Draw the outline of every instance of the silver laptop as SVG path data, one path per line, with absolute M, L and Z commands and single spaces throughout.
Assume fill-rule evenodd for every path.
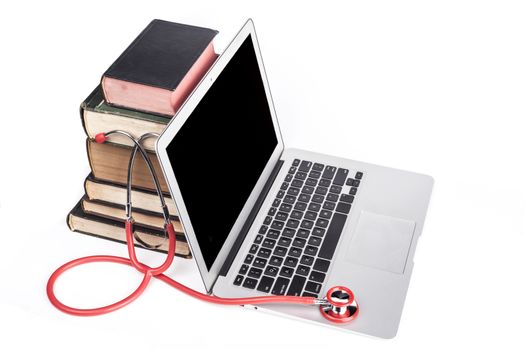
M 253 24 L 250 19 L 214 64 L 157 141 L 157 153 L 195 260 L 207 291 L 221 297 L 235 297 L 277 295 L 323 296 L 330 287 L 338 285 L 349 287 L 354 293 L 360 308 L 358 318 L 346 324 L 333 324 L 323 318 L 316 306 L 268 304 L 258 308 L 345 330 L 386 338 L 394 337 L 397 331 L 413 266 L 413 260 L 418 238 L 421 234 L 433 184 L 432 177 L 302 150 L 286 148 L 281 135 Z

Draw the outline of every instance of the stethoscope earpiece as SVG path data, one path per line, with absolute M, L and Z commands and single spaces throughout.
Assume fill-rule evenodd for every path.
M 349 288 L 341 286 L 336 286 L 329 289 L 325 298 L 325 303 L 320 305 L 320 310 L 323 317 L 332 322 L 339 323 L 345 323 L 351 321 L 357 317 L 359 311 L 359 307 L 356 301 L 353 293 Z

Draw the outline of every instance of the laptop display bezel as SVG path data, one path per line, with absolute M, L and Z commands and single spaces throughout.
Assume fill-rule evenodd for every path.
M 218 277 L 221 268 L 259 195 L 282 153 L 284 146 L 271 95 L 253 23 L 250 18 L 229 45 L 219 57 L 168 125 L 157 141 L 156 148 L 158 158 L 172 197 L 177 207 L 178 215 L 184 230 L 192 255 L 195 260 L 206 289 L 210 293 L 214 282 Z M 263 83 L 277 140 L 277 145 L 274 150 L 242 210 L 236 220 L 214 262 L 210 269 L 208 270 L 188 213 L 174 171 L 167 153 L 167 147 L 217 78 L 244 42 L 250 35 L 252 41 Z M 216 203 L 220 206 L 220 197 Z

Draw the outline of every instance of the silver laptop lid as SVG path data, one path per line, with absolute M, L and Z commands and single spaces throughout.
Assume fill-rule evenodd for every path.
M 161 166 L 172 196 L 175 201 L 180 219 L 206 288 L 210 292 L 219 272 L 258 196 L 276 164 L 284 148 L 254 28 L 253 22 L 249 19 L 200 83 L 159 138 L 156 147 Z

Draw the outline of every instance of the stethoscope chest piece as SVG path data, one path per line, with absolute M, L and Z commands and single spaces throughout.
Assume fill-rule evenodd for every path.
M 326 297 L 326 303 L 320 305 L 320 310 L 323 317 L 332 322 L 339 323 L 345 323 L 351 321 L 357 317 L 359 311 L 359 307 L 351 290 L 342 286 L 335 286 L 328 290 Z

